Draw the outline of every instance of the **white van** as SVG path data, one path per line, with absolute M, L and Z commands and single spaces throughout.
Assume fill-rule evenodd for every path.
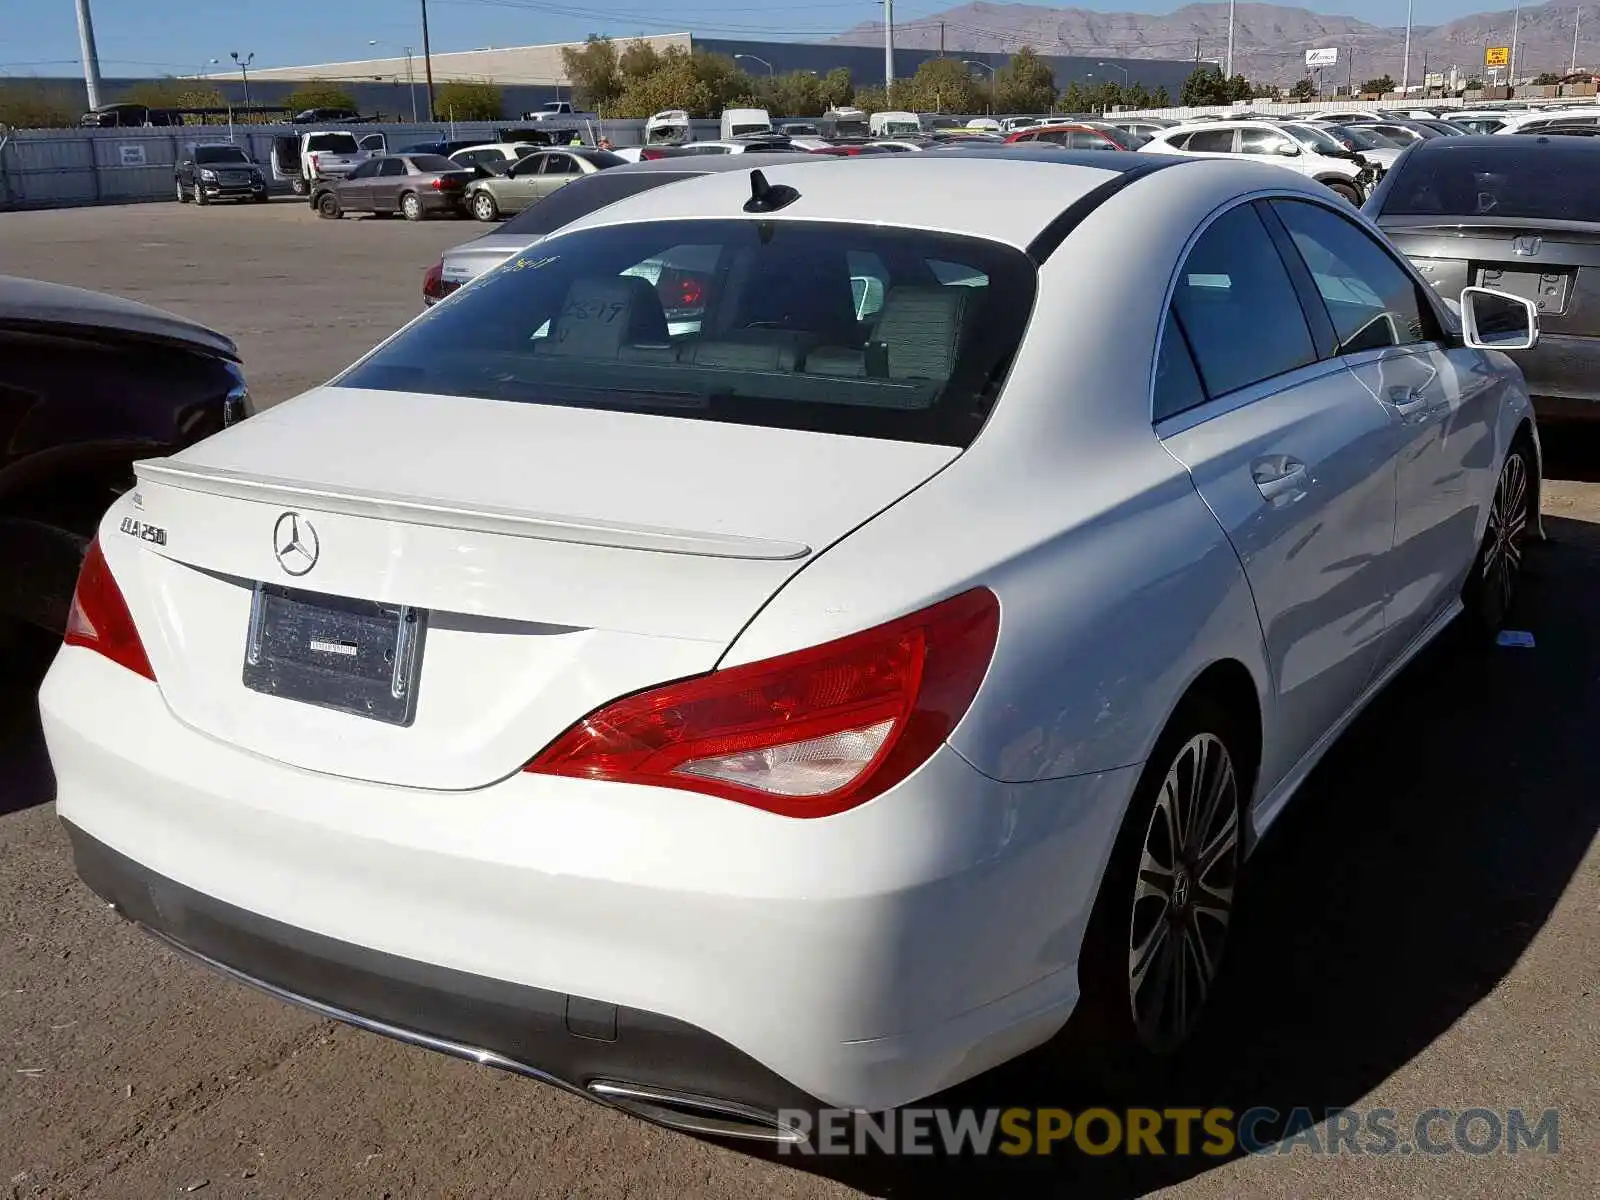
M 739 108 L 725 110 L 721 116 L 721 138 L 725 140 L 745 136 L 773 133 L 773 129 L 769 113 L 766 109 Z
M 690 141 L 691 133 L 690 117 L 686 110 L 664 110 L 648 117 L 645 128 L 644 144 L 648 146 L 667 145 L 681 145 Z
M 897 137 L 914 136 L 922 132 L 921 119 L 913 112 L 889 111 L 872 114 L 869 121 L 869 132 L 872 137 Z

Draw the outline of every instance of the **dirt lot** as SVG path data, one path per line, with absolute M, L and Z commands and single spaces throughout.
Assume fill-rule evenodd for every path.
M 1600 439 L 1549 432 L 1548 528 L 1516 624 L 1535 633 L 1537 648 L 1462 655 L 1442 645 L 1412 667 L 1327 759 L 1256 859 L 1221 1014 L 1193 1068 L 1147 1105 L 1395 1108 L 1403 1126 L 1426 1108 L 1560 1108 L 1559 1155 L 1314 1157 L 1302 1153 L 1212 1161 L 1067 1157 L 1024 1162 L 783 1163 L 668 1133 L 537 1086 L 321 1021 L 192 967 L 117 920 L 75 881 L 57 824 L 31 696 L 52 648 L 23 651 L 0 665 L 0 1197 L 497 1197 L 958 1195 L 1408 1197 L 1594 1197 L 1600 1190 L 1600 867 L 1596 737 L 1600 716 Z M 320 222 L 298 203 L 255 209 L 148 207 L 0 215 L 0 270 L 100 288 L 194 315 L 239 338 L 258 396 L 271 403 L 325 378 L 417 311 L 422 273 L 442 249 L 479 231 L 468 223 Z M 1057 1068 L 1030 1060 L 961 1088 L 950 1104 L 1080 1106 L 1091 1097 Z

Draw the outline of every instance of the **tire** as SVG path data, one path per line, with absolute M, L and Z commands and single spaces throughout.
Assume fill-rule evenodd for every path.
M 1173 716 L 1144 769 L 1098 890 L 1079 957 L 1080 1002 L 1058 1045 L 1074 1071 L 1134 1087 L 1157 1080 L 1194 1035 L 1221 967 L 1232 922 L 1243 849 L 1243 820 L 1256 765 L 1242 756 L 1253 743 L 1237 718 L 1204 696 L 1187 699 Z M 1186 824 L 1194 826 L 1186 840 L 1181 834 Z
M 1519 434 L 1504 460 L 1491 503 L 1487 525 L 1477 558 L 1463 588 L 1462 599 L 1475 639 L 1489 640 L 1499 633 L 1514 605 L 1528 534 L 1537 519 L 1533 507 L 1537 494 L 1533 454 L 1526 438 Z
M 1329 189 L 1355 207 L 1360 207 L 1362 201 L 1359 191 L 1353 186 L 1343 182 L 1333 181 L 1325 184 Z
M 418 195 L 413 192 L 406 192 L 401 196 L 400 203 L 401 211 L 408 221 L 416 222 L 424 220 L 427 214 Z
M 497 221 L 500 215 L 497 203 L 493 195 L 486 191 L 480 190 L 474 194 L 471 205 L 472 215 L 477 220 L 487 223 Z
M 196 181 L 192 190 L 195 203 L 201 206 L 205 206 L 210 203 L 210 199 L 206 194 L 202 185 Z
M 252 194 L 252 202 L 259 204 L 268 202 L 270 198 L 269 194 L 265 192 Z
M 297 196 L 306 196 L 309 192 L 309 185 L 307 180 L 303 177 L 297 177 L 291 181 L 292 193 Z
M 178 203 L 185 204 L 190 201 L 181 180 L 176 180 L 176 199 Z
M 326 219 L 340 219 L 343 215 L 337 197 L 332 191 L 320 193 L 316 200 L 316 208 L 319 216 Z

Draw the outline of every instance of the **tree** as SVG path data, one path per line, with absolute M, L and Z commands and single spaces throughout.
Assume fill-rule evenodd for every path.
M 1161 85 L 1156 90 L 1151 99 L 1150 107 L 1159 108 L 1163 108 L 1172 107 L 1170 94 L 1165 86 Z
M 188 108 L 225 107 L 227 103 L 217 86 L 199 81 L 167 78 L 133 84 L 122 91 L 118 97 L 119 102 L 141 104 L 151 108 Z
M 896 86 L 889 97 L 897 108 L 913 111 L 969 113 L 985 111 L 989 106 L 988 92 L 958 60 L 946 58 L 925 60 L 910 81 L 896 81 Z
M 758 81 L 757 92 L 763 105 L 776 115 L 799 117 L 819 117 L 828 106 L 823 97 L 823 80 L 811 72 L 795 71 L 769 79 Z
M 635 39 L 622 51 L 618 59 L 618 66 L 624 85 L 635 83 L 647 78 L 661 66 L 661 54 L 650 44 L 640 39 Z
M 625 89 L 616 48 L 611 39 L 591 35 L 581 48 L 563 47 L 561 53 L 564 73 L 572 83 L 573 93 L 579 106 L 594 111 L 609 110 Z
M 1467 81 L 1464 88 L 1465 91 L 1481 91 L 1484 86 L 1483 81 L 1479 78 L 1474 77 Z
M 1539 86 L 1551 86 L 1558 85 L 1562 82 L 1563 76 L 1557 73 L 1551 72 L 1547 72 L 1537 75 L 1533 81 L 1534 85 Z
M 434 104 L 434 119 L 459 121 L 476 120 L 498 120 L 503 116 L 501 88 L 490 83 L 461 80 L 449 80 L 436 89 Z
M 1297 100 L 1307 101 L 1316 98 L 1317 90 L 1315 83 L 1307 76 L 1296 82 L 1290 92 L 1291 97 Z
M 333 84 L 320 80 L 312 80 L 287 95 L 281 103 L 295 112 L 316 108 L 336 108 L 354 110 L 358 107 L 351 93 Z
M 1379 77 L 1365 81 L 1361 86 L 1361 92 L 1368 94 L 1385 95 L 1395 90 L 1396 85 L 1394 79 L 1386 74 Z
M 64 90 L 21 80 L 0 80 L 0 126 L 20 129 L 69 127 L 76 124 L 80 111 L 72 96 Z
M 996 73 L 993 86 L 995 111 L 1001 113 L 1026 113 L 1047 112 L 1052 107 L 1056 92 L 1053 73 L 1032 47 L 1025 45 Z
M 1087 90 L 1078 81 L 1073 81 L 1062 92 L 1059 101 L 1061 109 L 1066 113 L 1075 115 L 1088 113 L 1094 110 L 1094 102 L 1091 92 Z
M 1220 70 L 1213 65 L 1204 65 L 1196 67 L 1186 79 L 1180 91 L 1179 101 L 1182 106 L 1206 106 L 1230 103 L 1228 88 Z
M 828 108 L 836 108 L 848 105 L 854 100 L 855 90 L 848 68 L 841 67 L 831 70 L 821 81 L 820 89 L 823 102 Z

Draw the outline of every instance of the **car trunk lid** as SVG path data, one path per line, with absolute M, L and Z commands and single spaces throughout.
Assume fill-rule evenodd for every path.
M 816 554 L 941 469 L 958 453 L 954 448 L 643 415 L 331 387 L 268 411 L 173 458 L 139 464 L 139 488 L 115 510 L 104 541 L 169 707 L 186 723 L 249 751 L 305 769 L 394 784 L 447 789 L 476 788 L 512 773 L 580 716 L 616 696 L 712 668 L 739 631 L 774 592 Z M 409 618 L 417 623 L 407 645 L 395 641 Z M 415 675 L 402 678 L 407 655 L 415 655 Z M 261 644 L 269 663 L 249 661 Z

